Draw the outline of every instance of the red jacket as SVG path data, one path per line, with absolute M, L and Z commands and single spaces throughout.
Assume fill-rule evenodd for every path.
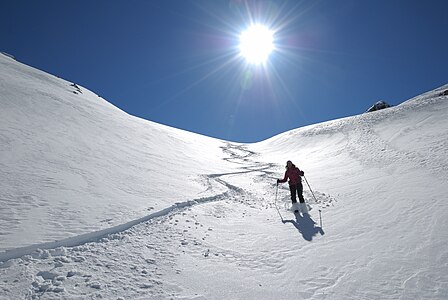
M 303 174 L 305 173 L 298 168 L 293 165 L 292 167 L 287 169 L 285 173 L 284 178 L 278 182 L 282 183 L 286 182 L 289 177 L 289 184 L 292 185 L 296 185 L 300 183 L 301 183 L 301 176 L 305 175 Z

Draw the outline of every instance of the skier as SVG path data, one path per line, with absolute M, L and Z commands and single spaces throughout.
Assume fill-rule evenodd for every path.
M 303 188 L 301 180 L 301 176 L 304 176 L 304 172 L 298 168 L 288 159 L 286 167 L 286 171 L 283 179 L 277 179 L 277 184 L 286 182 L 289 177 L 289 184 L 291 195 L 292 205 L 292 209 L 293 207 L 295 213 L 299 212 L 299 206 L 301 211 L 303 214 L 307 214 L 308 210 L 304 201 L 303 192 Z M 296 197 L 296 192 L 298 196 L 300 203 L 298 208 Z

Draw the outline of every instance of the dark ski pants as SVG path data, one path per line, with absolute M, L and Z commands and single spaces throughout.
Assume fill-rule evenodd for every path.
M 289 188 L 290 186 L 291 197 L 292 203 L 297 203 L 296 196 L 296 192 L 298 196 L 300 203 L 304 203 L 303 192 L 303 187 L 301 182 L 296 185 L 290 185 Z

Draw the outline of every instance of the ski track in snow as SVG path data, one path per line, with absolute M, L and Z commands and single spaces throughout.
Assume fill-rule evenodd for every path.
M 262 181 L 274 191 L 276 177 L 271 169 L 279 166 L 254 161 L 258 154 L 246 149 L 245 146 L 229 143 L 221 149 L 229 156 L 225 160 L 238 165 L 242 171 L 204 176 L 207 191 L 213 191 L 217 184 L 225 186 L 227 191 L 218 195 L 182 202 L 134 221 L 107 229 L 59 241 L 15 249 L 1 254 L 0 272 L 4 278 L 18 278 L 12 282 L 4 279 L 0 284 L 0 289 L 6 297 L 15 295 L 15 290 L 21 290 L 24 297 L 32 299 L 53 299 L 68 297 L 94 298 L 99 297 L 111 298 L 123 295 L 127 298 L 148 297 L 152 299 L 175 297 L 183 290 L 176 284 L 171 284 L 161 279 L 182 273 L 176 263 L 176 257 L 187 251 L 198 258 L 221 257 L 249 270 L 255 267 L 266 268 L 275 273 L 281 272 L 282 260 L 268 253 L 262 258 L 217 247 L 212 243 L 205 243 L 214 229 L 203 225 L 194 206 L 201 204 L 206 208 L 200 210 L 206 218 L 224 219 L 228 213 L 238 213 L 243 221 L 255 211 L 266 210 L 273 212 L 274 204 L 270 195 L 270 199 L 259 199 L 248 191 L 231 184 L 229 179 L 239 175 L 252 173 L 256 179 Z M 322 230 L 315 230 L 315 222 L 310 219 L 304 234 L 304 239 L 309 240 L 318 233 L 324 234 Z M 330 204 L 334 199 L 316 191 L 320 204 Z M 272 220 L 278 224 L 280 218 L 274 213 Z M 296 221 L 289 220 L 300 231 L 300 227 Z M 282 209 L 283 215 L 289 213 L 287 209 Z M 290 199 L 284 198 L 281 202 L 288 203 Z

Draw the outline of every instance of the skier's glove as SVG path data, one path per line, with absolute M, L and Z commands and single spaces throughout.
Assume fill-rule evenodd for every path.
M 300 175 L 303 176 L 304 176 L 304 171 L 300 171 Z
M 277 186 L 280 182 L 280 179 L 277 179 Z

